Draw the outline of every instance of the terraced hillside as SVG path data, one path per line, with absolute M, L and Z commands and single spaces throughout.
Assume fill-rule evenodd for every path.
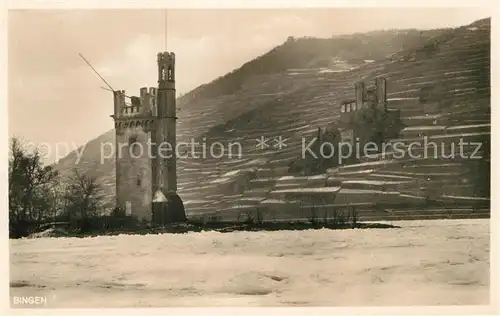
M 450 216 L 482 217 L 489 215 L 490 55 L 490 20 L 486 19 L 463 27 L 426 33 L 419 37 L 419 42 L 409 34 L 411 45 L 407 45 L 398 37 L 397 45 L 375 59 L 358 53 L 356 60 L 348 60 L 344 50 L 332 50 L 330 63 L 324 65 L 325 58 L 308 58 L 319 63 L 278 68 L 273 71 L 250 71 L 248 64 L 218 81 L 228 82 L 231 74 L 238 84 L 217 86 L 217 81 L 194 90 L 180 100 L 179 136 L 181 140 L 196 139 L 207 144 L 237 142 L 242 146 L 241 157 L 182 158 L 178 160 L 179 194 L 183 199 L 189 216 L 215 213 L 225 218 L 237 218 L 242 211 L 265 213 L 268 217 L 281 218 L 317 216 L 318 212 L 330 217 L 336 205 L 357 205 L 360 219 L 423 218 Z M 289 174 L 289 163 L 301 158 L 302 141 L 314 138 L 319 127 L 335 124 L 340 114 L 340 101 L 354 97 L 354 82 L 361 80 L 369 81 L 379 76 L 386 77 L 389 108 L 400 110 L 405 127 L 398 138 L 390 141 L 407 146 L 418 140 L 420 145 L 412 145 L 413 152 L 422 152 L 430 146 L 422 141 L 424 135 L 449 151 L 453 142 L 482 142 L 482 146 L 475 155 L 482 155 L 483 159 L 451 158 L 396 158 L 390 151 L 383 156 L 360 157 L 360 163 L 330 169 L 325 173 L 307 177 Z M 110 132 L 88 143 L 79 167 L 94 171 L 107 187 L 111 196 L 114 192 L 114 160 L 100 161 L 100 143 L 115 141 Z M 58 168 L 65 172 L 74 166 L 74 154 L 58 163 Z M 298 40 L 285 43 L 268 54 L 273 54 L 296 47 Z M 262 137 L 269 139 L 269 149 L 256 148 L 256 140 Z M 280 137 L 286 140 L 286 147 L 276 148 L 274 140 Z M 462 148 L 465 155 L 476 151 L 473 143 Z M 350 50 L 363 50 L 367 48 L 354 45 Z M 202 154 L 203 147 L 199 145 L 198 150 Z M 254 62 L 262 61 L 265 55 Z

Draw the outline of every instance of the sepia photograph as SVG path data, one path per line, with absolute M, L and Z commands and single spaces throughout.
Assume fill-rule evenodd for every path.
M 491 306 L 491 280 L 491 164 L 491 7 L 401 7 L 221 8 L 8 9 L 7 18 L 6 128 L 8 224 L 9 309 L 225 307 L 330 307 Z

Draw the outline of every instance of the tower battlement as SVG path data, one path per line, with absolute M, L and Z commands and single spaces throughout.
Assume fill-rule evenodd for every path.
M 125 97 L 126 99 L 125 90 L 115 90 L 117 91 L 113 91 L 114 103 L 114 117 L 117 118 L 121 116 L 121 113 L 125 110 L 123 110 L 126 106 L 126 104 Z
M 158 62 L 165 61 L 175 61 L 175 53 L 173 52 L 160 52 L 157 54 L 157 58 Z
M 169 89 L 175 89 L 175 84 L 174 86 L 175 78 L 175 55 L 172 51 L 171 53 L 167 52 L 161 52 L 157 54 L 158 70 L 158 81 L 160 89 L 164 88 Z
M 157 110 L 157 88 L 153 87 L 142 87 L 140 90 L 139 96 L 135 96 L 127 97 L 124 90 L 119 90 L 114 92 L 115 112 L 114 114 L 116 118 L 131 117 L 129 116 L 149 115 L 156 116 Z M 131 99 L 128 103 L 126 99 L 127 98 Z
M 355 90 L 355 98 L 351 100 L 346 100 L 341 103 L 341 116 L 352 116 L 351 112 L 366 108 L 373 108 L 377 107 L 387 112 L 387 102 L 386 83 L 386 79 L 382 77 L 378 77 L 374 79 L 374 80 L 372 85 L 366 85 L 363 81 L 356 82 L 354 86 Z

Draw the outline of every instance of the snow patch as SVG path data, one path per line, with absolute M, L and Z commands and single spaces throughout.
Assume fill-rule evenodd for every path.
M 229 182 L 233 179 L 225 177 L 222 177 L 211 181 L 210 183 L 214 184 L 219 183 L 224 183 Z
M 238 174 L 241 173 L 241 170 L 235 170 L 227 172 L 220 177 L 230 177 Z
M 303 188 L 285 189 L 277 190 L 270 192 L 273 193 L 323 193 L 336 192 L 340 190 L 340 187 L 322 187 L 318 188 Z
M 153 203 L 157 203 L 166 202 L 167 200 L 165 196 L 160 189 L 155 192 L 155 194 L 152 201 Z
M 351 70 L 349 69 L 323 69 L 317 72 L 320 73 L 338 73 L 347 72 Z

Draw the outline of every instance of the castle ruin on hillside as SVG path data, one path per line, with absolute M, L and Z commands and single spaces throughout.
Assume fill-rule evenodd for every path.
M 354 145 L 356 138 L 360 139 L 364 142 L 366 142 L 373 130 L 369 128 L 362 128 L 362 126 L 357 126 L 360 122 L 359 113 L 364 109 L 368 109 L 375 110 L 371 113 L 382 113 L 387 112 L 387 103 L 386 82 L 385 78 L 379 78 L 374 79 L 374 85 L 366 87 L 364 81 L 356 82 L 355 87 L 355 99 L 342 102 L 340 109 L 341 114 L 339 122 L 339 128 L 341 137 L 341 141 Z
M 341 164 L 351 164 L 357 162 L 360 153 L 352 152 L 358 148 L 363 149 L 368 142 L 378 144 L 385 140 L 397 137 L 401 129 L 400 114 L 399 110 L 388 109 L 386 79 L 382 77 L 374 78 L 373 85 L 366 85 L 364 81 L 355 82 L 354 87 L 355 98 L 341 102 L 340 107 L 340 116 L 338 120 L 334 121 L 323 127 L 318 127 L 318 132 L 311 150 L 317 154 L 311 156 L 307 155 L 302 161 L 292 162 L 289 168 L 289 173 L 316 174 L 325 172 L 327 168 L 335 167 Z M 338 144 L 337 152 L 325 152 L 324 144 Z M 339 155 L 347 158 L 339 159 Z M 343 146 L 347 144 L 351 146 Z
M 127 215 L 136 217 L 141 221 L 162 224 L 187 220 L 183 204 L 177 193 L 176 152 L 176 101 L 175 78 L 175 53 L 162 52 L 157 54 L 158 74 L 158 88 L 152 88 L 144 87 L 140 89 L 140 97 L 127 97 L 124 90 L 114 91 L 114 112 L 112 116 L 115 122 L 116 148 L 115 152 L 116 162 L 116 206 L 125 211 Z M 126 98 L 130 98 L 130 103 L 126 103 Z

